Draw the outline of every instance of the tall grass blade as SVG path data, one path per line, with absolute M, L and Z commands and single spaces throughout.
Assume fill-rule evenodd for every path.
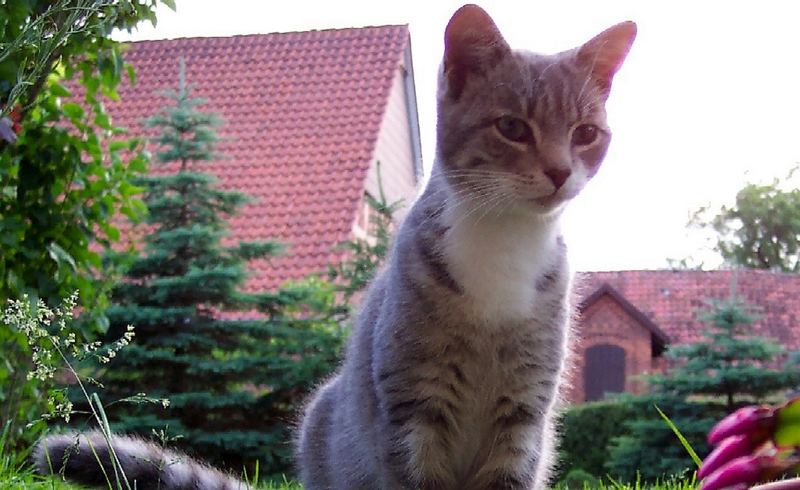
M 656 409 L 662 418 L 668 425 L 679 440 L 684 448 L 692 459 L 695 464 L 699 468 L 702 463 L 702 461 L 686 439 L 677 427 L 671 420 L 658 406 L 654 404 L 655 409 Z

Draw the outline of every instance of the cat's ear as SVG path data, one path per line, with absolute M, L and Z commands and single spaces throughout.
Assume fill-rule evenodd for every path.
M 453 98 L 458 98 L 464 85 L 466 78 L 473 74 L 484 72 L 495 65 L 502 57 L 511 51 L 491 17 L 481 8 L 476 5 L 469 4 L 463 6 L 456 11 L 450 20 L 445 31 L 445 49 L 443 66 L 448 85 L 448 91 Z
M 625 59 L 636 37 L 637 29 L 635 22 L 627 21 L 616 25 L 604 31 L 579 48 L 577 56 L 580 63 L 589 68 L 592 77 L 599 85 L 605 96 L 609 93 L 614 74 L 618 71 Z

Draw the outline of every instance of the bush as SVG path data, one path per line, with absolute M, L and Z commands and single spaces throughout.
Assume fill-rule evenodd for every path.
M 561 438 L 559 448 L 559 463 L 556 480 L 566 479 L 577 470 L 582 470 L 590 475 L 603 476 L 606 472 L 606 464 L 609 459 L 609 446 L 613 438 L 625 435 L 624 422 L 634 416 L 634 408 L 630 403 L 620 400 L 589 403 L 569 408 L 561 417 Z
M 569 471 L 563 480 L 559 482 L 558 487 L 571 490 L 582 490 L 585 488 L 598 488 L 600 484 L 600 480 L 591 474 L 581 469 L 576 469 Z
M 695 464 L 672 430 L 657 412 L 654 405 L 658 406 L 674 423 L 698 455 L 702 456 L 709 451 L 704 436 L 713 425 L 725 412 L 723 404 L 694 401 L 687 401 L 678 397 L 668 397 L 661 394 L 648 397 L 641 397 L 630 402 L 634 410 L 633 415 L 624 423 L 621 431 L 624 435 L 614 438 L 610 447 L 606 468 L 609 475 L 619 481 L 632 482 L 640 479 L 645 482 L 652 482 L 672 477 L 689 477 L 696 468 Z

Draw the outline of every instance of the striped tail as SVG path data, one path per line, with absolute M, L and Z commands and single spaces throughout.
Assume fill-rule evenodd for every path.
M 33 456 L 36 469 L 41 474 L 62 474 L 69 480 L 86 485 L 118 488 L 174 490 L 244 490 L 252 488 L 245 483 L 221 471 L 193 459 L 186 455 L 166 449 L 154 443 L 135 437 L 114 435 L 111 440 L 114 454 L 120 465 L 112 465 L 108 442 L 99 430 L 87 433 L 71 433 L 49 436 L 38 443 Z

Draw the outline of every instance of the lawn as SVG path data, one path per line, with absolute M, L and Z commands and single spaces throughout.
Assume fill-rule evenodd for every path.
M 0 488 L 5 489 L 60 490 L 87 490 L 86 487 L 69 484 L 55 478 L 44 478 L 34 475 L 28 471 L 7 471 L 0 474 Z M 653 485 L 635 484 L 631 485 L 615 484 L 601 484 L 594 487 L 586 486 L 585 489 L 614 490 L 693 490 L 696 486 L 690 482 L 675 481 L 670 483 Z M 284 484 L 266 484 L 257 486 L 257 490 L 303 490 L 300 485 L 292 483 Z M 554 490 L 571 490 L 566 487 L 556 486 Z

